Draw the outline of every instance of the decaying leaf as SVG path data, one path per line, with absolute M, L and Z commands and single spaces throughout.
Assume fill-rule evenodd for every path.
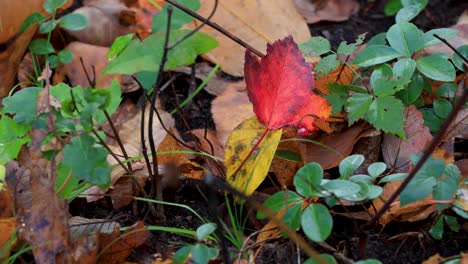
M 233 129 L 243 121 L 254 115 L 252 105 L 247 95 L 246 87 L 244 82 L 237 82 L 226 87 L 223 93 L 218 96 L 213 100 L 211 110 L 214 122 L 216 126 L 216 132 L 219 143 L 223 145 L 227 142 L 227 140 Z
M 305 164 L 302 162 L 293 161 L 278 157 L 276 154 L 270 167 L 270 172 L 275 173 L 276 178 L 281 185 L 282 186 L 292 186 L 293 182 L 293 178 L 296 173 L 298 169 Z M 295 154 L 299 155 L 301 147 L 301 142 L 295 141 L 285 141 L 279 143 L 277 151 L 288 151 Z M 293 129 L 284 128 L 281 140 L 293 139 L 297 136 Z
M 296 10 L 291 1 L 277 0 L 219 0 L 217 11 L 211 20 L 240 38 L 247 41 L 254 48 L 261 51 L 265 51 L 265 44 L 290 34 L 300 43 L 307 41 L 311 35 L 306 23 Z M 201 31 L 206 33 L 218 40 L 220 44 L 217 48 L 203 55 L 203 57 L 217 64 L 221 64 L 223 71 L 235 76 L 243 76 L 244 54 L 244 48 L 230 39 L 210 27 L 205 26 Z M 210 0 L 201 0 L 201 8 L 196 12 L 205 17 L 209 15 L 213 7 L 214 2 Z M 202 22 L 195 21 L 189 26 L 192 30 Z
M 359 8 L 359 3 L 354 0 L 293 0 L 300 14 L 306 19 L 307 23 L 316 23 L 323 20 L 328 21 L 344 21 L 350 18 L 354 14 L 358 12 Z
M 328 117 L 331 113 L 331 107 L 327 104 L 327 100 L 317 95 L 313 92 L 314 86 L 314 79 L 310 65 L 306 63 L 297 45 L 293 40 L 291 36 L 282 39 L 267 47 L 267 55 L 260 60 L 248 50 L 245 54 L 245 77 L 249 99 L 252 102 L 254 111 L 260 122 L 266 125 L 268 129 L 276 129 L 289 125 L 297 128 L 300 135 L 308 135 L 311 131 L 319 129 L 314 124 L 315 118 L 323 119 Z
M 234 129 L 228 140 L 225 150 L 225 161 L 227 180 L 232 186 L 238 190 L 243 192 L 248 195 L 254 192 L 265 178 L 268 171 L 276 149 L 281 137 L 282 129 L 266 131 L 266 127 L 259 123 L 256 116 L 246 120 Z M 258 147 L 253 152 L 249 159 L 245 159 L 258 142 Z M 240 170 L 236 173 L 241 164 L 243 164 Z
M 428 127 L 424 126 L 424 122 L 423 115 L 418 111 L 414 105 L 410 105 L 405 111 L 406 119 L 404 125 L 404 129 L 407 140 L 404 140 L 399 137 L 389 134 L 385 134 L 383 141 L 382 151 L 384 160 L 388 168 L 394 169 L 398 172 L 407 172 L 410 162 L 410 155 L 423 151 L 428 143 L 432 140 L 432 135 L 431 135 Z

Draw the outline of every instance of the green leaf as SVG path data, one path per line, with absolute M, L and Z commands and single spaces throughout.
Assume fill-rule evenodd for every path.
M 55 52 L 55 50 L 51 44 L 45 39 L 36 39 L 31 42 L 29 47 L 32 53 L 39 55 L 44 55 L 49 54 Z
M 46 34 L 54 30 L 57 24 L 55 19 L 54 21 L 53 19 L 48 21 L 47 21 L 41 24 L 39 28 L 39 32 L 45 34 Z
M 321 257 L 325 260 L 327 264 L 337 264 L 336 260 L 335 259 L 332 255 L 326 254 L 320 254 L 320 258 Z M 312 258 L 308 258 L 304 263 L 305 264 L 321 264 L 321 263 Z
M 61 18 L 59 24 L 62 28 L 72 31 L 78 31 L 82 30 L 87 27 L 89 23 L 88 19 L 84 15 L 76 13 L 70 13 Z
M 36 107 L 37 97 L 42 88 L 36 87 L 32 87 L 24 89 L 17 92 L 13 95 L 8 97 L 3 98 L 3 109 L 6 113 L 15 114 L 14 118 L 15 122 L 26 124 L 32 124 L 36 118 Z
M 362 260 L 354 262 L 354 264 L 382 264 L 382 262 L 376 259 L 365 259 L 367 260 Z
M 433 192 L 433 200 L 453 200 L 459 184 L 460 183 L 461 173 L 457 166 L 453 164 L 447 164 L 443 173 L 443 179 L 438 180 Z M 449 204 L 436 204 L 436 207 L 439 212 L 449 207 Z
M 358 192 L 360 191 L 361 187 L 357 184 L 348 180 L 343 180 L 338 179 L 334 180 L 329 180 L 321 184 L 323 185 L 320 185 L 328 191 L 333 193 L 338 197 L 345 197 Z
M 407 22 L 402 22 L 394 25 L 389 29 L 386 36 L 390 46 L 403 55 L 407 57 L 411 57 L 414 52 L 424 47 L 424 42 L 422 33 L 416 26 L 411 23 Z
M 353 63 L 360 68 L 367 67 L 386 62 L 392 60 L 401 56 L 401 54 L 393 48 L 388 46 L 382 45 L 373 45 L 367 47 L 357 55 Z
M 278 157 L 288 161 L 297 162 L 302 162 L 302 160 L 301 156 L 297 153 L 292 151 L 286 150 L 276 150 L 275 155 Z
M 452 104 L 446 99 L 436 99 L 433 103 L 434 112 L 439 118 L 443 119 L 447 118 L 450 113 L 452 109 Z
M 428 127 L 429 127 L 430 131 L 433 133 L 437 132 L 442 124 L 443 124 L 444 121 L 445 120 L 440 118 L 435 114 L 433 109 L 420 109 L 420 111 L 423 115 L 424 119 L 424 125 Z
M 301 198 L 297 193 L 290 191 L 285 192 L 281 191 L 276 193 L 272 195 L 264 202 L 264 206 L 268 207 L 273 213 L 276 213 L 286 206 L 290 204 L 294 203 L 300 200 Z M 258 219 L 262 219 L 266 218 L 266 213 L 265 215 L 262 211 L 258 211 L 257 213 L 257 217 Z
M 360 154 L 357 154 L 349 156 L 341 161 L 339 165 L 340 179 L 349 179 L 350 175 L 360 167 L 364 161 L 364 156 Z
M 299 45 L 299 49 L 303 52 L 304 55 L 312 57 L 320 56 L 326 53 L 331 51 L 331 48 L 330 43 L 327 39 L 323 37 L 317 36 L 318 37 L 313 37 L 308 40 L 308 41 L 304 43 Z
M 106 188 L 110 183 L 110 176 L 111 168 L 107 163 L 106 158 L 108 153 L 103 146 L 95 144 L 94 138 L 85 133 L 83 133 L 71 139 L 70 143 L 65 146 L 63 150 L 64 154 L 62 161 L 63 164 L 71 168 L 73 176 L 79 179 L 84 180 L 94 185 L 96 185 L 102 188 Z
M 457 218 L 453 216 L 445 215 L 443 215 L 445 222 L 451 230 L 455 232 L 459 232 L 460 228 L 460 224 L 457 222 Z
M 388 0 L 384 7 L 384 14 L 387 16 L 392 16 L 396 14 L 403 6 L 400 0 Z
M 192 245 L 188 245 L 190 246 L 184 246 L 177 250 L 175 254 L 174 255 L 172 260 L 174 264 L 181 264 L 186 263 L 186 261 L 188 258 L 194 246 Z
M 72 173 L 71 172 L 70 168 L 62 163 L 57 164 L 57 179 L 55 184 L 55 188 L 56 192 L 66 181 L 66 183 L 65 187 L 63 187 L 60 193 L 60 196 L 64 199 L 69 199 L 73 197 L 73 192 L 79 185 L 79 180 L 75 177 L 71 176 L 70 178 L 68 173 Z
M 215 258 L 218 254 L 218 250 L 214 248 L 211 248 L 203 244 L 196 244 L 192 249 L 192 260 L 194 263 L 201 264 L 207 264 L 210 260 Z
M 420 13 L 422 9 L 419 6 L 415 5 L 410 5 L 412 6 L 407 6 L 400 9 L 395 17 L 396 23 L 402 23 L 410 21 Z
M 435 93 L 436 96 L 439 96 L 448 98 L 452 98 L 455 96 L 456 88 L 457 90 L 457 85 L 454 83 L 445 83 L 440 86 L 439 87 Z
M 325 241 L 330 234 L 333 226 L 333 220 L 328 210 L 328 208 L 321 204 L 312 204 L 307 207 L 302 215 L 301 220 L 301 225 L 304 232 L 308 238 L 315 242 L 321 242 Z
M 367 198 L 367 200 L 372 200 L 380 196 L 383 192 L 383 188 L 379 186 L 373 185 L 369 185 L 369 192 Z
M 304 197 L 309 197 L 317 195 L 320 191 L 320 184 L 323 177 L 323 169 L 318 163 L 312 162 L 305 165 L 297 171 L 293 179 L 294 185 L 296 189 L 297 193 L 298 193 Z
M 67 50 L 63 50 L 58 53 L 58 58 L 60 62 L 65 64 L 70 63 L 73 59 L 73 53 L 71 51 Z
M 395 134 L 405 139 L 404 129 L 403 131 L 405 117 L 403 113 L 404 107 L 401 101 L 397 99 L 393 96 L 386 96 L 377 98 L 372 102 L 367 113 L 367 121 L 371 123 L 376 129 L 380 129 L 385 132 Z
M 196 231 L 197 237 L 197 238 L 199 241 L 203 240 L 212 234 L 216 229 L 216 224 L 212 223 L 207 223 L 198 227 Z
M 413 103 L 418 99 L 422 92 L 425 84 L 424 78 L 418 73 L 416 73 L 412 76 L 411 81 L 405 89 L 398 91 L 396 95 L 398 97 L 397 98 L 401 99 L 404 104 L 408 106 L 409 105 Z
M 302 208 L 302 203 L 299 203 L 287 209 L 285 213 L 283 214 L 282 221 L 289 227 L 294 231 L 298 230 L 301 224 Z
M 400 205 L 403 206 L 410 203 L 417 201 L 426 197 L 433 192 L 433 188 L 437 183 L 436 179 L 442 175 L 445 169 L 445 163 L 443 159 L 439 159 L 435 160 L 433 157 L 429 157 L 421 168 L 410 182 L 405 188 L 400 195 Z M 418 159 L 419 159 L 420 155 L 412 155 L 411 158 L 413 164 L 416 164 Z
M 377 66 L 376 66 L 374 71 L 371 76 L 370 83 L 375 96 L 384 96 L 393 95 L 395 92 L 395 88 L 400 82 L 399 80 L 394 78 L 392 70 L 387 64 L 382 64 Z
M 370 39 L 367 44 L 368 48 L 369 46 L 378 45 L 385 45 L 386 43 L 386 32 L 382 32 L 382 33 L 377 34 Z
M 436 55 L 430 55 L 417 60 L 417 69 L 423 74 L 429 78 L 434 80 L 446 82 L 450 82 L 454 80 L 456 76 L 454 67 L 448 60 Z
M 458 54 L 454 53 L 452 59 L 453 62 L 456 67 L 460 70 L 464 72 L 468 72 L 468 69 L 461 57 Z M 466 58 L 468 58 L 468 45 L 463 45 L 456 49 Z
M 346 111 L 348 112 L 348 119 L 349 125 L 351 125 L 358 120 L 364 117 L 365 114 L 368 110 L 372 102 L 373 98 L 370 94 L 360 93 L 354 93 L 348 100 L 348 107 L 346 107 Z
M 20 27 L 19 32 L 20 33 L 24 32 L 28 27 L 36 23 L 42 23 L 46 18 L 47 17 L 42 14 L 37 12 L 35 12 L 31 14 L 25 19 Z
M 335 54 L 331 54 L 323 58 L 315 65 L 314 70 L 316 73 L 318 78 L 319 78 L 327 74 L 331 71 L 336 69 L 339 65 L 341 61 L 337 60 L 337 55 Z
M 167 28 L 168 7 L 172 7 L 172 12 L 170 30 L 175 30 L 179 29 L 184 25 L 194 20 L 193 17 L 167 3 L 163 7 L 163 8 L 160 12 L 153 16 L 152 31 L 156 33 L 159 32 L 165 32 Z M 200 7 L 200 4 L 199 0 L 178 0 L 177 2 L 187 8 L 193 11 L 197 11 Z
M 443 217 L 439 217 L 429 231 L 429 232 L 434 239 L 437 240 L 441 240 L 444 232 L 443 227 L 444 218 Z
M 405 58 L 398 60 L 393 66 L 393 73 L 399 80 L 402 83 L 408 82 L 413 76 L 414 72 L 416 68 L 416 63 L 413 59 L 409 58 Z
M 67 0 L 46 0 L 43 5 L 44 9 L 50 14 L 54 13 L 58 8 L 65 4 Z
M 394 174 L 388 175 L 382 178 L 379 182 L 379 184 L 388 182 L 404 180 L 408 175 L 408 173 L 398 173 Z
M 108 52 L 106 56 L 108 60 L 109 59 L 113 59 L 121 53 L 128 45 L 131 41 L 134 35 L 135 34 L 131 33 L 129 34 L 117 37 L 114 41 Z
M 116 111 L 120 104 L 122 99 L 121 94 L 121 89 L 119 83 L 116 79 L 114 79 L 109 87 L 108 91 L 109 91 L 108 95 L 103 95 L 107 98 L 105 99 L 109 98 L 109 101 L 104 105 L 104 109 L 101 108 L 101 110 L 105 110 L 109 113 L 107 114 L 111 115 Z M 106 115 L 105 117 L 104 111 L 97 111 L 92 115 L 98 125 L 99 124 L 103 124 L 108 121 L 107 120 Z M 102 90 L 106 91 L 108 90 L 102 89 L 98 90 Z
M 123 50 L 121 54 L 106 67 L 105 73 L 128 74 L 132 74 L 143 71 L 157 72 L 162 58 L 164 42 L 164 36 L 154 34 L 146 38 L 142 43 L 138 40 L 134 40 Z M 173 69 L 179 66 L 191 64 L 195 62 L 195 58 L 199 55 L 209 51 L 219 45 L 213 38 L 206 34 L 198 32 L 185 40 L 174 48 L 170 50 L 165 68 L 167 70 Z M 169 43 L 172 43 L 190 32 L 190 30 L 179 30 L 175 31 L 171 31 Z
M 385 163 L 381 162 L 374 162 L 376 163 L 372 163 L 367 169 L 368 172 L 370 176 L 374 179 L 375 179 L 379 176 L 385 171 L 387 167 Z
M 354 176 L 353 178 L 352 176 L 351 181 L 359 185 L 360 189 L 358 192 L 348 195 L 343 197 L 343 199 L 350 201 L 354 201 L 356 202 L 366 200 L 367 196 L 368 197 L 370 189 L 368 184 L 362 181 L 353 181 Z
M 424 47 L 426 47 L 438 44 L 442 42 L 433 35 L 437 35 L 446 40 L 450 39 L 458 34 L 458 30 L 449 28 L 440 28 L 438 29 L 434 29 L 424 33 L 423 37 L 424 43 Z
M 57 56 L 55 55 L 51 55 L 46 59 L 48 59 L 50 66 L 51 69 L 53 69 L 57 67 L 59 63 L 59 60 Z
M 4 115 L 0 120 L 0 165 L 6 164 L 9 161 L 17 158 L 20 150 L 23 145 L 30 142 L 30 138 L 28 134 L 27 134 L 31 127 L 30 125 L 19 124 L 9 117 Z
M 343 108 L 347 103 L 347 101 L 349 97 L 347 85 L 343 85 L 335 83 L 330 83 L 326 85 L 329 90 L 329 94 L 325 95 L 325 97 L 328 101 L 331 106 L 332 104 L 332 115 L 335 115 L 341 112 Z

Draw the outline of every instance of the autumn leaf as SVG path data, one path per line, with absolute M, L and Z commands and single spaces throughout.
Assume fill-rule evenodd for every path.
M 314 79 L 311 66 L 306 63 L 297 45 L 290 35 L 282 40 L 279 40 L 267 47 L 267 55 L 259 59 L 248 50 L 245 55 L 245 63 L 244 70 L 248 93 L 249 98 L 253 105 L 254 111 L 260 122 L 266 125 L 268 129 L 277 129 L 287 125 L 290 125 L 297 128 L 300 135 L 306 135 L 311 131 L 319 129 L 314 124 L 314 118 L 306 115 L 313 115 L 319 118 L 327 118 L 331 112 L 331 107 L 327 104 L 327 100 L 313 93 L 314 87 Z
M 282 130 L 272 130 L 268 132 L 264 126 L 258 122 L 255 116 L 244 121 L 234 129 L 228 140 L 225 151 L 225 165 L 227 169 L 226 174 L 228 175 L 227 180 L 234 188 L 249 195 L 255 191 L 265 178 L 268 172 L 277 147 L 281 138 Z

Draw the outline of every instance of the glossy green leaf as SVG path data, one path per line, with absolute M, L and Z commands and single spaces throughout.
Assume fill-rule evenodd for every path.
M 64 154 L 62 161 L 63 164 L 71 168 L 73 176 L 79 179 L 84 180 L 94 185 L 105 188 L 110 184 L 110 175 L 111 169 L 106 160 L 108 153 L 103 146 L 96 144 L 94 138 L 85 133 L 83 133 L 71 139 L 70 143 L 66 144 L 63 150 Z
M 380 129 L 385 132 L 395 134 L 403 138 L 405 137 L 404 130 L 403 131 L 405 117 L 403 113 L 404 107 L 401 101 L 392 96 L 386 96 L 377 98 L 372 102 L 367 113 L 367 121 L 371 123 L 376 129 Z
M 43 5 L 44 9 L 50 14 L 54 13 L 58 8 L 65 4 L 67 0 L 46 0 Z
M 49 54 L 55 52 L 55 50 L 51 44 L 51 43 L 46 40 L 47 39 L 43 39 L 39 38 L 41 39 L 36 39 L 31 42 L 29 47 L 32 53 L 39 55 L 44 55 Z
M 424 42 L 422 33 L 416 26 L 411 23 L 407 22 L 402 22 L 394 25 L 388 30 L 386 36 L 390 46 L 401 54 L 407 57 L 411 57 L 412 54 L 420 49 L 424 47 Z
M 319 191 L 320 193 L 320 184 L 323 177 L 323 169 L 318 163 L 312 162 L 305 165 L 297 171 L 293 179 L 294 185 L 296 189 L 297 193 L 298 193 L 304 197 L 316 196 Z
M 383 33 L 379 33 L 374 36 L 367 42 L 367 46 L 380 45 L 386 45 L 386 32 L 381 32 Z
M 423 74 L 429 78 L 434 80 L 446 82 L 450 82 L 454 80 L 456 76 L 454 67 L 448 60 L 436 55 L 430 55 L 417 60 L 417 69 Z
M 374 162 L 376 163 L 372 163 L 367 169 L 368 172 L 370 176 L 374 179 L 375 179 L 379 176 L 385 171 L 387 167 L 385 163 L 383 162 Z
M 461 227 L 460 228 L 460 224 L 457 222 L 457 218 L 453 216 L 447 215 L 443 215 L 445 222 L 450 229 L 455 232 L 459 232 Z
M 371 66 L 390 61 L 401 56 L 401 55 L 398 51 L 391 47 L 383 45 L 373 45 L 367 47 L 357 55 L 353 63 L 360 68 L 367 67 Z
M 348 107 L 347 105 L 346 110 L 348 113 L 348 121 L 350 125 L 351 125 L 360 119 L 364 117 L 365 113 L 368 111 L 373 99 L 372 95 L 364 93 L 354 93 L 348 100 Z
M 439 217 L 429 231 L 429 232 L 434 239 L 437 240 L 441 240 L 443 236 L 444 231 L 443 228 L 444 219 L 443 217 Z
M 216 224 L 212 223 L 207 223 L 198 227 L 196 231 L 197 237 L 197 239 L 201 241 L 202 240 L 206 239 L 209 236 L 216 230 Z
M 355 154 L 350 156 L 349 156 L 341 161 L 339 165 L 340 179 L 349 179 L 350 175 L 360 167 L 364 161 L 364 156 L 360 154 Z
M 358 192 L 360 191 L 361 187 L 357 184 L 348 180 L 342 180 L 338 179 L 336 180 L 331 180 L 327 181 L 321 185 L 322 187 L 328 191 L 333 193 L 338 197 L 342 198 Z
M 369 185 L 369 192 L 367 198 L 367 200 L 372 200 L 380 196 L 383 192 L 383 188 L 379 186 L 373 185 Z
M 435 95 L 448 98 L 453 98 L 457 89 L 457 85 L 454 83 L 445 83 L 440 86 L 439 87 L 435 93 Z
M 379 182 L 379 184 L 389 182 L 400 180 L 404 180 L 408 175 L 408 173 L 398 173 L 394 174 L 388 175 L 382 178 Z
M 384 14 L 387 16 L 392 16 L 396 14 L 403 6 L 400 0 L 390 0 L 388 1 L 387 1 L 384 7 Z
M 54 19 L 47 21 L 41 24 L 39 28 L 39 32 L 45 34 L 46 34 L 54 30 L 57 24 L 56 20 L 52 20 Z
M 129 34 L 117 37 L 114 41 L 109 50 L 106 56 L 108 60 L 109 59 L 113 59 L 123 51 L 128 45 L 131 41 L 134 35 L 135 34 L 131 33 Z
M 403 83 L 409 81 L 413 76 L 414 72 L 416 68 L 416 63 L 413 59 L 409 58 L 405 58 L 398 60 L 393 66 L 393 73 L 399 80 L 399 81 Z
M 461 173 L 459 169 L 456 165 L 452 164 L 447 164 L 443 173 L 443 179 L 437 181 L 437 183 L 434 189 L 433 196 L 433 200 L 453 200 L 459 184 L 460 183 Z M 439 212 L 449 207 L 449 204 L 436 204 L 436 208 L 437 208 Z
M 409 5 L 411 6 L 406 6 L 400 9 L 395 17 L 396 23 L 401 23 L 410 21 L 414 18 L 420 13 L 422 9 L 417 5 Z
M 423 34 L 424 43 L 424 47 L 426 47 L 438 44 L 442 42 L 437 38 L 433 36 L 436 35 L 446 40 L 448 40 L 453 37 L 457 35 L 458 31 L 459 30 L 448 28 L 440 28 L 438 29 L 434 29 L 427 32 Z
M 78 31 L 82 30 L 87 27 L 89 23 L 88 19 L 84 15 L 76 13 L 70 13 L 61 18 L 59 24 L 62 28 L 72 31 Z
M 452 104 L 446 99 L 435 99 L 433 103 L 434 112 L 438 117 L 443 119 L 447 118 L 450 113 L 452 109 Z
M 357 201 L 362 201 L 366 200 L 369 194 L 370 189 L 368 184 L 364 182 L 360 181 L 353 181 L 353 179 L 350 180 L 352 181 L 360 186 L 360 190 L 357 192 L 344 197 L 342 198 L 349 201 L 350 201 L 359 202 Z
M 192 260 L 194 263 L 201 264 L 208 264 L 209 261 L 215 258 L 218 254 L 218 250 L 214 248 L 211 248 L 203 244 L 195 244 L 197 245 L 193 246 L 191 254 L 192 254 Z
M 73 53 L 71 51 L 67 50 L 63 50 L 58 53 L 58 60 L 62 63 L 66 64 L 71 62 L 73 59 Z
M 407 87 L 401 90 L 396 93 L 396 97 L 400 99 L 407 106 L 413 103 L 418 99 L 422 92 L 425 84 L 424 77 L 419 74 L 420 73 L 415 73 L 412 77 L 410 82 L 407 86 Z
M 400 202 L 401 206 L 411 203 L 424 198 L 433 192 L 433 188 L 437 183 L 436 179 L 442 175 L 445 169 L 445 163 L 442 158 L 435 160 L 432 156 L 426 160 L 426 161 L 422 167 L 410 182 L 405 188 L 400 195 Z M 418 159 L 419 159 L 420 155 L 412 155 L 411 158 L 413 164 L 416 164 Z
M 302 207 L 302 203 L 299 203 L 287 209 L 283 215 L 282 220 L 285 224 L 293 230 L 295 231 L 298 230 L 301 225 Z
M 464 62 L 460 56 L 458 54 L 454 53 L 452 57 L 452 60 L 455 66 L 460 70 L 464 72 L 468 72 L 468 68 L 464 63 Z M 461 53 L 465 58 L 468 58 L 468 45 L 464 45 L 457 48 L 457 51 Z
M 325 241 L 330 234 L 333 226 L 333 220 L 328 210 L 328 208 L 321 204 L 310 204 L 304 211 L 301 218 L 301 225 L 304 232 L 308 238 L 315 242 L 321 242 Z
M 299 49 L 307 56 L 312 57 L 320 56 L 326 53 L 331 51 L 331 47 L 330 43 L 326 38 L 319 36 L 315 37 L 311 37 L 308 41 L 304 43 L 299 45 Z
M 46 16 L 40 13 L 36 12 L 35 12 L 31 14 L 23 21 L 23 22 L 21 26 L 20 25 L 19 33 L 21 33 L 25 30 L 30 26 L 36 23 L 41 23 L 46 20 Z
M 272 195 L 264 202 L 264 206 L 268 207 L 273 213 L 277 213 L 278 212 L 287 205 L 294 203 L 300 200 L 302 198 L 296 193 L 291 191 L 287 191 L 285 192 L 281 191 Z M 257 217 L 258 219 L 262 219 L 266 218 L 266 213 L 265 215 L 262 211 L 258 211 L 257 213 Z
M 194 18 L 181 10 L 172 6 L 168 3 L 165 3 L 162 10 L 153 16 L 152 31 L 156 33 L 166 32 L 167 27 L 168 15 L 168 8 L 170 7 L 172 8 L 172 12 L 170 30 L 175 30 L 179 29 L 184 25 L 194 20 Z M 197 11 L 200 7 L 200 0 L 178 0 L 177 2 L 187 8 L 193 11 Z

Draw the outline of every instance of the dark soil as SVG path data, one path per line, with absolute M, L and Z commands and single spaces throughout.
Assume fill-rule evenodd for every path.
M 419 263 L 437 253 L 446 257 L 468 250 L 468 231 L 465 224 L 457 234 L 447 230 L 442 241 L 436 241 L 427 233 L 434 219 L 430 218 L 424 221 L 415 223 L 395 222 L 383 228 L 378 226 L 371 230 L 365 248 L 366 258 L 376 258 L 385 263 Z M 321 22 L 309 26 L 314 36 L 320 35 L 329 39 L 335 49 L 342 40 L 353 42 L 360 33 L 368 32 L 367 38 L 387 30 L 394 22 L 394 17 L 384 17 L 383 12 L 384 1 L 368 1 L 362 0 L 360 12 L 347 21 L 339 23 Z M 143 219 L 150 225 L 169 226 L 195 230 L 202 222 L 185 209 L 165 206 L 166 221 L 162 223 L 146 217 L 145 205 L 140 205 L 141 215 L 133 215 L 131 208 L 114 211 L 107 208 L 104 200 L 91 204 L 84 204 L 79 199 L 71 203 L 71 214 L 94 218 L 111 218 L 125 225 L 131 224 L 138 219 Z M 468 2 L 461 0 L 430 0 L 428 6 L 413 22 L 424 31 L 435 28 L 446 27 L 455 24 L 459 16 L 468 6 Z M 333 233 L 326 242 L 349 259 L 362 259 L 359 253 L 363 248 L 359 244 L 360 227 L 364 222 L 335 215 Z M 211 190 L 218 193 L 219 202 L 213 201 L 208 202 L 195 186 L 199 185 L 203 189 L 203 183 L 190 182 L 170 197 L 176 202 L 188 205 L 207 219 L 213 219 L 213 215 L 220 215 L 223 219 L 227 219 L 222 203 L 222 191 Z M 191 129 L 202 128 L 215 129 L 210 113 L 210 105 L 214 97 L 203 91 L 182 111 L 182 115 L 175 115 L 177 129 L 183 134 L 188 130 L 185 124 L 186 121 Z M 194 243 L 193 239 L 182 237 L 171 233 L 152 232 L 152 237 L 145 245 L 136 251 L 131 260 L 141 263 L 148 263 L 155 254 L 167 259 L 179 247 L 187 243 Z M 298 259 L 296 246 L 286 239 L 279 239 L 265 245 L 256 258 L 256 263 L 297 263 Z M 161 98 L 166 109 L 170 110 L 174 109 L 175 101 L 182 102 L 189 94 L 190 76 L 182 75 L 169 87 L 162 94 Z M 245 236 L 249 235 L 248 230 L 258 230 L 258 222 L 248 221 Z M 313 246 L 323 253 L 331 253 L 319 245 Z M 299 258 L 303 261 L 307 257 L 302 254 Z

